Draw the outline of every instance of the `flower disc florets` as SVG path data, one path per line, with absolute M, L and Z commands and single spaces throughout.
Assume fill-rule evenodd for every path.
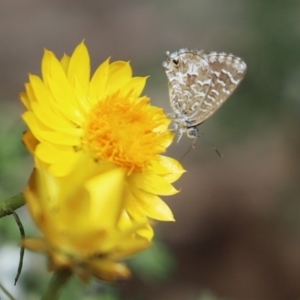
M 121 167 L 134 171 L 140 172 L 143 168 L 147 166 L 151 160 L 157 159 L 157 155 L 161 153 L 164 149 L 161 145 L 169 134 L 166 132 L 159 132 L 158 128 L 163 124 L 164 116 L 163 110 L 149 105 L 149 98 L 145 97 L 133 102 L 129 94 L 125 97 L 117 93 L 106 99 L 97 103 L 91 110 L 88 115 L 84 128 L 83 144 L 86 149 L 91 151 L 91 153 L 97 161 L 110 161 Z

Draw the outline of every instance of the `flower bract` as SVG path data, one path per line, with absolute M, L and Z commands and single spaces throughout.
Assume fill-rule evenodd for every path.
M 149 241 L 135 233 L 146 224 L 138 223 L 128 223 L 125 229 L 120 229 L 118 225 L 119 219 L 123 209 L 124 178 L 126 174 L 122 168 L 113 168 L 101 174 L 82 182 L 82 178 L 74 172 L 70 176 L 61 178 L 55 177 L 42 167 L 37 167 L 32 175 L 27 188 L 24 193 L 31 215 L 43 234 L 41 238 L 28 238 L 23 239 L 23 245 L 32 250 L 42 252 L 48 255 L 50 270 L 68 269 L 82 280 L 86 282 L 93 276 L 103 280 L 110 281 L 128 277 L 131 273 L 121 260 L 146 248 L 150 245 Z

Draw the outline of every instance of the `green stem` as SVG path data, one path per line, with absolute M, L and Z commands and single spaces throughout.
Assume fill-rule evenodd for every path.
M 63 270 L 59 270 L 54 273 L 51 279 L 47 289 L 41 300 L 53 300 L 58 299 L 59 293 L 64 284 L 65 284 L 70 277 L 71 275 L 71 271 L 68 269 L 61 269 Z
M 25 205 L 25 201 L 24 197 L 22 193 L 5 200 L 0 202 L 0 218 L 10 214 L 12 209 L 13 211 L 22 206 Z

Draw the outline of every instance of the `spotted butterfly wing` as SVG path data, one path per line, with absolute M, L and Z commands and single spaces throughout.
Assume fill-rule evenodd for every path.
M 207 53 L 206 58 L 209 64 L 212 78 L 211 84 L 209 90 L 201 107 L 203 112 L 199 116 L 199 124 L 203 122 L 208 118 L 227 100 L 237 87 L 241 81 L 244 77 L 246 72 L 246 65 L 244 61 L 240 58 L 234 56 L 230 54 L 212 52 L 208 54 Z
M 167 62 L 163 63 L 169 82 L 169 89 L 170 103 L 176 117 L 174 118 L 181 117 L 185 120 L 186 126 L 191 126 L 196 124 L 198 115 L 201 111 L 200 107 L 205 99 L 210 87 L 212 80 L 209 64 L 202 51 L 190 51 L 186 49 L 182 49 L 171 54 L 167 52 Z

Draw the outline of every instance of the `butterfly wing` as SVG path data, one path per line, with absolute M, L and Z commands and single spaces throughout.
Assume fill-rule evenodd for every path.
M 198 124 L 202 123 L 214 113 L 229 97 L 234 91 L 237 87 L 245 75 L 247 69 L 246 64 L 242 59 L 230 54 L 212 52 L 206 55 L 206 60 L 208 61 L 210 68 L 212 81 L 207 94 L 201 106 L 202 112 L 199 116 L 198 120 Z
M 169 86 L 170 103 L 176 117 L 185 121 L 187 127 L 192 126 L 196 126 L 198 121 L 199 115 L 201 116 L 203 103 L 209 91 L 212 81 L 212 76 L 208 61 L 207 60 L 204 53 L 200 51 L 193 51 L 185 49 L 180 50 L 180 51 L 169 54 L 167 52 L 168 61 L 163 64 L 168 78 Z

